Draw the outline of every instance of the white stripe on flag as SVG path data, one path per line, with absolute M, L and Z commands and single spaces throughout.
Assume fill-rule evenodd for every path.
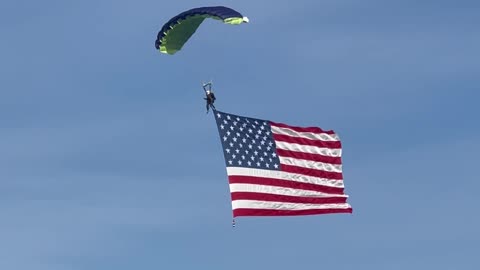
M 283 157 L 281 156 L 279 157 L 281 164 L 290 165 L 312 169 L 325 171 L 332 172 L 342 173 L 342 165 L 336 164 L 332 164 L 326 163 L 307 160 L 298 159 L 287 157 Z
M 291 143 L 280 141 L 275 141 L 276 147 L 278 149 L 282 149 L 284 150 L 300 152 L 313 154 L 317 154 L 325 156 L 336 157 L 340 157 L 342 153 L 342 149 L 334 149 L 318 147 L 315 146 L 303 145 L 295 143 Z
M 303 197 L 309 197 L 320 198 L 333 197 L 348 198 L 348 195 L 343 194 L 332 194 L 314 191 L 297 189 L 281 187 L 263 185 L 253 184 L 241 184 L 235 183 L 229 185 L 230 189 L 230 192 L 247 192 L 264 193 L 278 195 L 294 196 Z
M 340 204 L 310 204 L 296 203 L 274 202 L 266 201 L 244 200 L 233 200 L 232 203 L 232 208 L 235 209 L 243 208 L 252 209 L 261 209 L 284 210 L 298 210 L 321 209 L 344 209 L 351 208 L 350 204 L 346 203 Z
M 251 168 L 235 167 L 226 167 L 228 177 L 229 176 L 240 176 L 259 177 L 290 181 L 303 183 L 307 183 L 325 186 L 339 188 L 344 188 L 344 184 L 342 180 L 335 180 L 331 179 L 308 176 L 303 175 L 299 174 L 285 172 L 273 170 L 268 170 Z

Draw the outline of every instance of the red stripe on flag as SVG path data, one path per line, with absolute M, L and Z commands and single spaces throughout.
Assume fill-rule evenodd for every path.
M 342 173 L 323 171 L 324 170 L 319 170 L 308 168 L 296 166 L 291 165 L 281 164 L 281 171 L 291 173 L 300 174 L 314 177 L 325 178 L 335 180 L 343 180 L 343 176 Z
M 317 154 L 304 153 L 304 152 L 291 151 L 277 148 L 276 151 L 279 156 L 307 160 L 326 163 L 342 165 L 342 161 L 340 157 L 335 157 L 325 156 Z
M 285 135 L 275 134 L 274 132 L 273 137 L 275 141 L 280 141 L 290 143 L 294 143 L 304 145 L 320 147 L 325 148 L 337 149 L 341 149 L 341 142 L 339 141 L 330 141 L 314 140 L 300 137 L 296 137 Z
M 332 130 L 322 130 L 321 128 L 317 127 L 302 127 L 290 126 L 282 123 L 278 123 L 270 121 L 269 122 L 271 126 L 273 126 L 282 128 L 286 128 L 299 132 L 304 132 L 319 133 L 317 134 L 323 133 L 333 135 L 336 133 Z
M 247 176 L 230 175 L 228 178 L 230 184 L 238 183 L 239 184 L 253 184 L 271 186 L 282 187 L 320 192 L 325 193 L 344 195 L 344 188 L 332 187 L 308 183 L 297 182 L 288 180 L 282 180 L 270 178 Z
M 281 195 L 264 193 L 252 192 L 232 192 L 231 195 L 232 200 L 244 200 L 267 201 L 275 202 L 292 203 L 298 203 L 321 204 L 341 204 L 346 203 L 347 199 L 346 197 L 313 197 L 295 196 Z
M 324 214 L 345 213 L 353 213 L 352 208 L 340 209 L 319 209 L 297 210 L 284 210 L 262 209 L 251 209 L 239 208 L 233 210 L 233 217 L 244 216 L 286 216 L 309 215 Z

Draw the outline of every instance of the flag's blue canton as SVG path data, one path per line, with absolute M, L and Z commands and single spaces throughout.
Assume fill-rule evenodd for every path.
M 228 167 L 240 167 L 264 169 L 276 170 L 280 170 L 280 162 L 276 152 L 275 144 L 269 122 L 264 120 L 244 117 L 239 116 L 216 111 L 215 114 L 216 121 L 220 136 L 224 153 L 226 165 Z

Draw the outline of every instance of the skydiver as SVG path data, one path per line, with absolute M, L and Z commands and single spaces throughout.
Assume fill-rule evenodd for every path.
M 206 97 L 203 99 L 206 100 L 206 107 L 207 113 L 206 111 L 207 115 L 211 106 L 215 111 L 214 101 L 215 103 L 216 98 L 213 91 L 211 89 L 212 82 L 208 83 L 205 83 L 203 84 L 203 88 L 206 94 Z M 208 86 L 208 89 L 205 87 Z

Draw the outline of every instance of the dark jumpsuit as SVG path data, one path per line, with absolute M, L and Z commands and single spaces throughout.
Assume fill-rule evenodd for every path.
M 207 94 L 207 97 L 203 99 L 207 100 L 206 101 L 206 107 L 208 113 L 209 110 L 210 105 L 214 110 L 215 108 L 215 106 L 213 104 L 216 99 L 216 98 L 213 92 L 210 92 L 210 94 Z

